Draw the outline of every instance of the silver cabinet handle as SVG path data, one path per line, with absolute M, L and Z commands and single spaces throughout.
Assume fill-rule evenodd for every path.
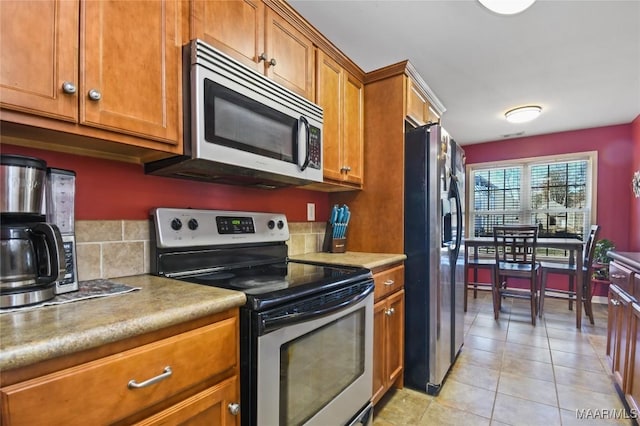
M 610 277 L 613 278 L 618 279 L 622 279 L 626 278 L 625 275 L 621 274 L 611 274 Z
M 347 172 L 351 171 L 351 167 L 349 166 L 343 166 L 341 169 L 342 172 Z
M 235 416 L 239 414 L 240 410 L 240 405 L 237 403 L 232 403 L 228 404 L 228 409 L 230 413 L 231 414 Z
M 389 279 L 384 282 L 384 285 L 389 286 L 390 286 L 394 285 L 395 281 L 391 279 Z
M 160 375 L 154 377 L 143 382 L 139 383 L 134 379 L 130 380 L 126 386 L 130 389 L 137 389 L 147 387 L 154 384 L 159 382 L 168 378 L 172 375 L 172 370 L 170 366 L 166 366 Z
M 263 51 L 258 57 L 258 62 L 262 62 L 264 61 L 270 66 L 276 66 L 276 62 L 275 58 L 273 58 L 267 62 L 267 56 Z
M 62 84 L 62 89 L 64 93 L 69 94 L 75 94 L 77 89 L 76 88 L 76 87 L 73 83 L 66 81 Z
M 101 98 L 101 92 L 95 89 L 91 89 L 88 93 L 89 100 L 90 99 L 94 101 L 99 101 Z
M 386 309 L 385 312 L 386 315 L 389 316 L 393 315 L 395 313 L 395 309 L 393 308 L 388 308 L 390 309 Z
M 621 305 L 621 304 L 618 300 L 612 299 L 610 301 L 611 305 L 616 306 L 616 307 Z

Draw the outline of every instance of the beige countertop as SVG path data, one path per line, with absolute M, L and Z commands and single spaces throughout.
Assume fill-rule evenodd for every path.
M 369 269 L 373 269 L 384 266 L 404 261 L 407 258 L 405 254 L 372 253 L 360 252 L 352 252 L 348 251 L 344 253 L 328 253 L 324 252 L 312 253 L 290 256 L 290 259 L 299 261 L 330 264 L 347 266 L 364 267 Z
M 245 293 L 183 282 L 150 275 L 115 278 L 111 280 L 141 289 L 132 292 L 21 311 L 0 314 L 0 370 L 9 369 L 29 365 L 40 361 L 81 351 L 164 328 L 243 305 L 246 300 Z

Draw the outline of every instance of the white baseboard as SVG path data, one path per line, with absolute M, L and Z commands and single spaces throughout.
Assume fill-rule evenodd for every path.
M 608 303 L 608 297 L 606 296 L 593 296 L 592 299 L 592 304 L 595 303 L 607 305 Z

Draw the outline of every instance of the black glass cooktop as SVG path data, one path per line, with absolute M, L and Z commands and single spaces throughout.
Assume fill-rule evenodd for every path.
M 341 287 L 358 281 L 371 279 L 371 273 L 368 269 L 348 267 L 329 266 L 291 262 L 284 262 L 189 276 L 180 278 L 184 281 L 245 292 L 247 299 L 246 308 L 257 310 L 261 310 L 324 291 Z

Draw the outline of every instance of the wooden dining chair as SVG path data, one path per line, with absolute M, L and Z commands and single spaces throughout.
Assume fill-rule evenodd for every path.
M 529 299 L 531 308 L 531 322 L 535 326 L 538 306 L 537 280 L 539 268 L 539 264 L 536 260 L 536 250 L 538 231 L 537 226 L 528 226 L 515 225 L 511 226 L 495 226 L 493 232 L 495 251 L 495 261 L 493 295 L 494 317 L 498 320 L 501 307 L 502 299 L 506 297 Z M 528 281 L 528 287 L 509 286 L 507 282 L 509 278 L 516 278 Z
M 575 282 L 578 273 L 576 264 L 571 262 L 543 262 L 541 264 L 541 281 L 539 315 L 542 316 L 544 307 L 544 300 L 546 297 L 563 299 L 568 299 L 569 306 L 569 310 L 573 310 L 573 303 L 576 299 Z M 591 301 L 592 297 L 591 282 L 591 276 L 593 272 L 593 258 L 598 234 L 600 229 L 599 225 L 592 225 L 583 249 L 582 282 L 583 282 L 582 301 L 584 305 L 585 312 L 589 318 L 591 324 L 594 324 L 594 319 Z M 548 287 L 548 274 L 556 274 L 566 275 L 569 277 L 568 290 Z

